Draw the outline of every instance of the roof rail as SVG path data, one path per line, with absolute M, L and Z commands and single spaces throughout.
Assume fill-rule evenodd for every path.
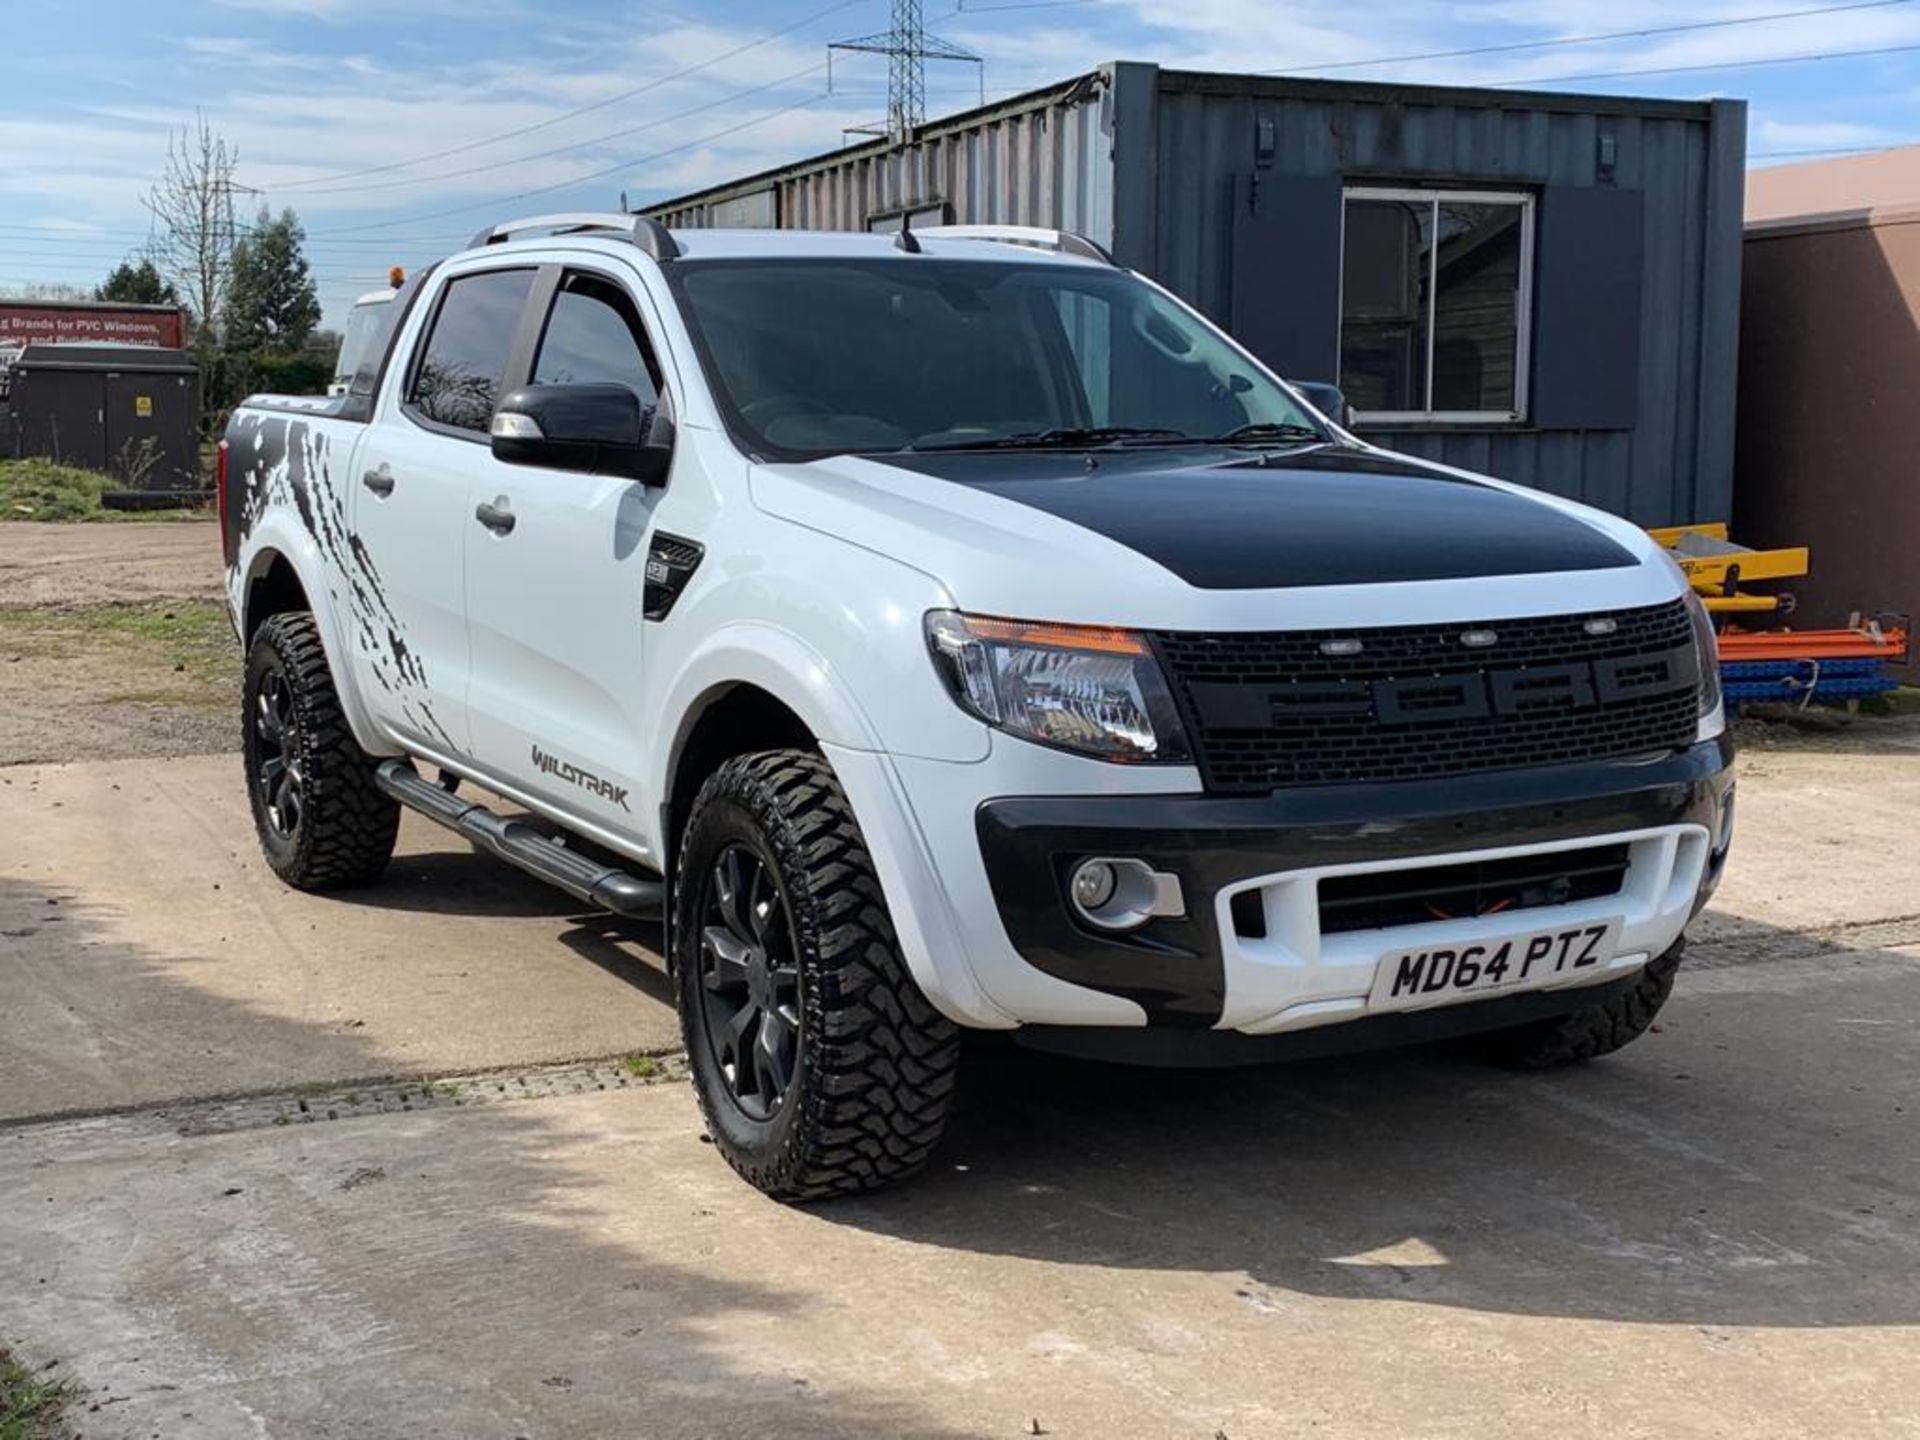
M 501 243 L 535 232 L 559 234 L 605 232 L 625 238 L 659 263 L 673 259 L 681 254 L 680 247 L 665 227 L 651 218 L 616 212 L 566 212 L 511 221 L 484 228 L 470 241 L 470 249 Z
M 1111 266 L 1117 263 L 1105 248 L 1077 233 L 1045 227 L 989 224 L 923 227 L 913 231 L 917 238 L 990 240 L 1036 247 L 1092 260 Z

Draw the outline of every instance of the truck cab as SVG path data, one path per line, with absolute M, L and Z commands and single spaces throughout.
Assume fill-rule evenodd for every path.
M 1639 1035 L 1670 991 L 1687 926 L 1726 860 L 1733 795 L 1711 627 L 1671 560 L 1634 526 L 1572 503 L 1366 445 L 1307 397 L 1177 298 L 1071 234 L 956 226 L 890 235 L 666 230 L 630 216 L 567 215 L 497 227 L 395 292 L 347 392 L 324 403 L 255 396 L 235 413 L 220 460 L 229 599 L 245 643 L 249 793 L 267 857 L 288 882 L 319 890 L 376 881 L 404 805 L 599 907 L 663 920 L 695 1085 L 717 1145 L 748 1180 L 787 1200 L 853 1192 L 911 1174 L 938 1142 L 967 1030 L 998 1030 L 1034 1047 L 1141 1063 L 1226 1064 L 1445 1038 L 1530 1066 L 1591 1058 Z

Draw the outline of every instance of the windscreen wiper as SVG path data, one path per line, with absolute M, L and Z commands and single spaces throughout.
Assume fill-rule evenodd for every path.
M 1221 434 L 1207 438 L 1213 443 L 1245 443 L 1267 441 L 1312 441 L 1332 443 L 1333 437 L 1316 427 L 1298 422 L 1256 422 L 1243 425 Z
M 1180 430 L 1161 427 L 1105 426 L 1101 427 L 1052 427 L 1044 430 L 926 445 L 913 444 L 903 448 L 912 451 L 974 450 L 1030 448 L 1067 448 L 1144 441 L 1189 441 L 1198 439 Z

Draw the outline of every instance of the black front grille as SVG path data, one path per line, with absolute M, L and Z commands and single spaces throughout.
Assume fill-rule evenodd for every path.
M 1322 934 L 1384 928 L 1563 905 L 1620 892 L 1630 857 L 1625 842 L 1577 850 L 1327 878 L 1319 884 L 1320 922 Z
M 1684 601 L 1637 609 L 1471 623 L 1313 631 L 1161 634 L 1155 637 L 1210 791 L 1250 793 L 1288 786 L 1443 778 L 1470 773 L 1634 755 L 1684 747 L 1697 733 L 1698 658 Z

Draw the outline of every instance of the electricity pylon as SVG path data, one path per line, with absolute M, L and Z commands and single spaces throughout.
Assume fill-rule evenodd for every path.
M 889 57 L 888 113 L 884 126 L 858 126 L 851 133 L 885 135 L 900 144 L 926 119 L 925 61 L 932 60 L 965 62 L 984 67 L 982 58 L 926 32 L 921 0 L 892 0 L 892 29 L 882 33 L 829 44 L 829 90 L 832 84 L 831 57 L 835 50 L 883 54 Z

